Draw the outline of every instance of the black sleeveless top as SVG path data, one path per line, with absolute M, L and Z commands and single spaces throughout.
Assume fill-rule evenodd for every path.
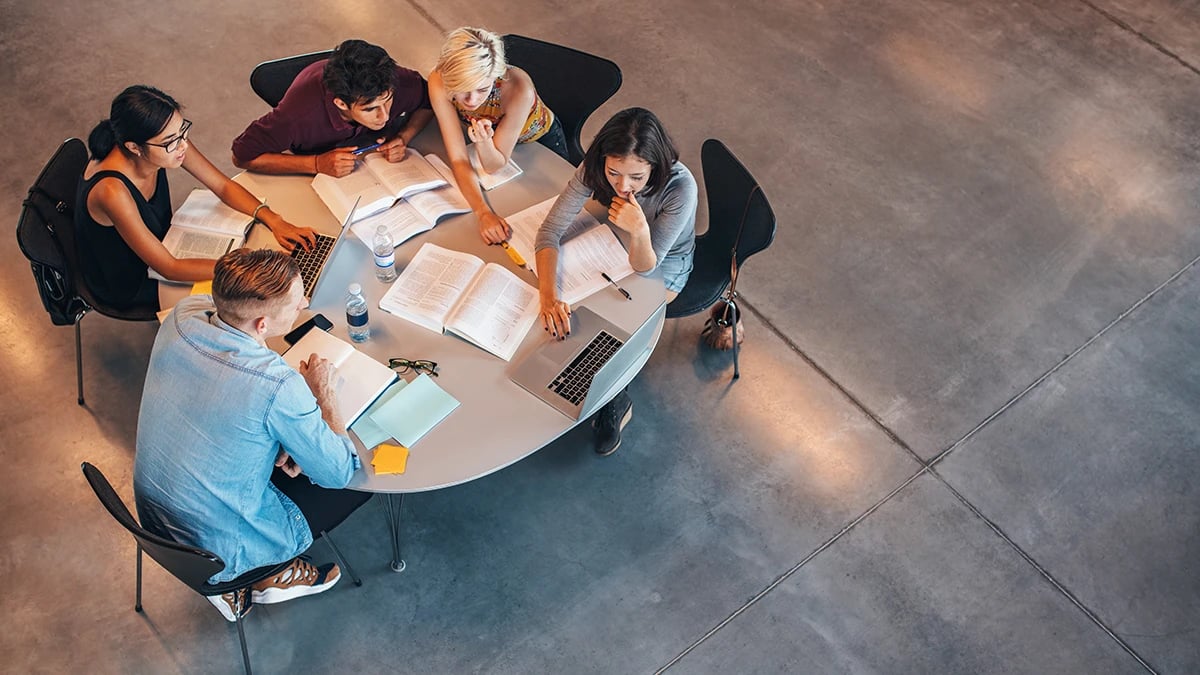
M 92 218 L 87 208 L 88 195 L 97 182 L 107 177 L 117 177 L 125 184 L 136 204 L 140 215 L 147 228 L 161 241 L 169 228 L 172 212 L 166 170 L 160 168 L 157 173 L 155 191 L 148 201 L 123 173 L 110 170 L 99 171 L 89 179 L 80 181 L 76 197 L 75 224 L 82 276 L 90 289 L 99 300 L 119 308 L 126 309 L 146 305 L 158 308 L 157 283 L 147 276 L 148 266 L 126 243 L 115 227 L 101 225 Z

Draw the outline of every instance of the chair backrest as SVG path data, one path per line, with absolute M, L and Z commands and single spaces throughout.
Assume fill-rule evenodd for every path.
M 183 545 L 156 535 L 142 528 L 100 470 L 85 461 L 80 467 L 99 500 L 117 522 L 121 524 L 135 539 L 146 553 L 170 573 L 192 589 L 202 594 L 209 594 L 211 587 L 207 587 L 207 580 L 225 568 L 225 564 L 218 556 L 204 549 Z
M 563 126 L 571 162 L 577 167 L 582 161 L 584 152 L 579 137 L 584 123 L 595 110 L 615 94 L 622 84 L 622 75 L 619 67 L 612 61 L 574 49 L 519 35 L 507 35 L 503 37 L 507 62 L 524 70 L 529 74 L 541 99 L 552 110 Z
M 750 256 L 765 249 L 772 243 L 776 228 L 775 216 L 760 185 L 744 166 L 720 140 L 707 139 L 702 146 L 701 157 L 708 206 L 709 228 L 696 242 L 695 267 L 683 291 L 667 307 L 667 318 L 686 316 L 702 311 L 717 301 L 730 283 L 732 255 L 736 243 L 738 268 Z
M 265 102 L 273 108 L 277 106 L 297 75 L 306 67 L 314 62 L 328 58 L 333 52 L 326 50 L 268 61 L 258 64 L 253 70 L 250 76 L 250 84 L 253 91 Z
M 701 158 L 705 182 L 710 227 L 709 234 L 713 239 L 709 244 L 729 252 L 737 241 L 737 263 L 740 268 L 746 258 L 765 249 L 772 243 L 776 228 L 775 215 L 760 185 L 745 167 L 722 142 L 716 139 L 707 139 L 702 146 Z
M 72 137 L 64 142 L 47 163 L 28 192 L 17 225 L 16 234 L 19 247 L 30 263 L 43 305 L 55 325 L 73 325 L 89 310 L 88 296 L 79 294 L 78 285 L 74 231 L 74 215 L 76 191 L 88 158 L 87 149 L 81 140 Z

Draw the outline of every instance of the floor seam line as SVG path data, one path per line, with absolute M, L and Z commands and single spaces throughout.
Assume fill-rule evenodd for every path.
M 1190 63 L 1160 43 L 1113 14 L 1097 6 L 1089 0 L 1078 0 L 1082 3 L 1101 15 L 1120 28 L 1131 33 L 1144 42 L 1163 54 L 1174 60 L 1195 74 L 1200 75 L 1200 69 Z
M 785 334 L 743 295 L 739 293 L 738 305 L 748 309 L 773 333 L 790 349 L 832 386 L 856 408 L 863 414 L 894 443 L 904 450 L 922 466 L 929 466 L 929 462 L 923 459 L 878 416 L 810 356 L 795 342 Z
M 826 550 L 868 517 L 892 499 L 905 488 L 922 475 L 930 471 L 929 467 L 923 465 L 916 472 L 862 513 L 853 519 L 840 530 L 740 606 L 732 613 L 665 664 L 655 671 L 655 675 L 660 675 L 680 661 L 705 641 L 710 638 L 767 595 L 818 555 Z
M 415 0 L 407 0 L 407 3 L 420 15 L 442 34 L 446 34 L 448 32 L 446 28 L 441 25 L 436 19 Z
M 931 466 L 927 472 L 941 483 L 959 501 L 1023 559 L 1029 565 L 1061 594 L 1065 597 L 1091 621 L 1113 640 L 1151 674 L 1158 675 L 1157 671 L 1111 629 L 1090 609 L 1029 554 L 1025 551 L 994 522 L 990 519 L 977 507 L 949 483 L 949 481 Z
M 1133 313 L 1181 276 L 1200 262 L 1200 256 L 1197 256 L 1140 299 L 1123 311 L 1087 340 L 1046 371 L 964 435 L 928 462 L 928 466 L 933 467 L 955 450 L 963 445 L 984 428 L 1016 404 L 1033 390 L 1098 340 L 1118 324 Z

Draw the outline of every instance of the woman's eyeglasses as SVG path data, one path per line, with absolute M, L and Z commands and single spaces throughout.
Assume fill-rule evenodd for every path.
M 412 360 L 401 358 L 389 358 L 389 367 L 396 370 L 401 374 L 405 374 L 412 370 L 419 372 L 425 372 L 434 377 L 439 376 L 437 371 L 438 365 L 436 362 L 428 360 Z
M 175 152 L 179 147 L 182 141 L 187 140 L 190 129 L 192 125 L 192 121 L 184 119 L 179 132 L 172 140 L 162 143 L 146 142 L 143 144 L 162 148 L 169 153 Z

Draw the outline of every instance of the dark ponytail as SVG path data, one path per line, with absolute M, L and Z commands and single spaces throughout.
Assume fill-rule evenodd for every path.
M 93 159 L 102 159 L 110 154 L 118 146 L 124 151 L 123 142 L 142 144 L 161 132 L 174 113 L 180 111 L 180 105 L 169 95 L 156 88 L 145 85 L 134 85 L 127 88 L 112 100 L 110 116 L 98 123 L 88 136 L 88 146 Z

